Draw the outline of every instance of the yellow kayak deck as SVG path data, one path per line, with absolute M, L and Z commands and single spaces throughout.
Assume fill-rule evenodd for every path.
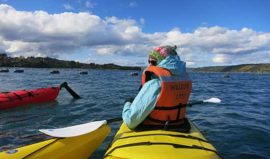
M 104 158 L 107 159 L 171 159 L 175 158 L 180 159 L 219 159 L 221 158 L 212 144 L 209 143 L 196 127 L 191 121 L 189 121 L 191 128 L 190 133 L 184 133 L 172 131 L 159 130 L 137 131 L 130 130 L 125 124 L 122 124 L 119 130 L 116 134 L 110 146 L 105 154 Z
M 34 144 L 15 149 L 7 151 L 0 152 L 0 158 L 3 159 L 59 159 L 86 159 L 94 152 L 107 136 L 110 132 L 110 128 L 108 125 L 104 125 L 95 131 L 79 136 L 75 137 L 61 138 L 55 138 Z

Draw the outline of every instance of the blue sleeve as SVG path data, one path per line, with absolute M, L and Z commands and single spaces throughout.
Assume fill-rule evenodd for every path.
M 132 103 L 128 102 L 126 102 L 123 109 L 122 116 L 124 122 L 130 129 L 134 129 L 137 126 L 151 113 L 154 108 L 156 104 L 157 98 L 160 92 L 161 86 L 160 87 L 160 82 L 158 79 L 154 79 L 147 82 L 146 82 Z

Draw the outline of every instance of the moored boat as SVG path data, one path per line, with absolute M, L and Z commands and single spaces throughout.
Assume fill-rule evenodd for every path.
M 60 71 L 56 70 L 54 70 L 49 73 L 51 74 L 60 74 Z
M 5 73 L 9 72 L 9 69 L 2 69 L 1 68 L 0 73 Z
M 130 73 L 130 76 L 138 76 L 138 72 L 132 72 L 134 73 Z
M 81 71 L 80 74 L 84 74 L 82 75 L 88 74 L 88 71 Z
M 24 73 L 24 70 L 20 69 L 18 69 L 13 72 L 15 73 Z

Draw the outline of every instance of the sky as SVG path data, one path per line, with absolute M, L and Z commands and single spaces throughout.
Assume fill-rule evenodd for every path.
M 147 65 L 147 60 L 148 52 L 158 46 L 165 45 L 176 45 L 178 54 L 183 61 L 185 61 L 188 67 L 196 67 L 226 65 L 232 65 L 248 63 L 270 63 L 270 0 L 264 0 L 168 0 L 72 0 L 29 0 L 25 1 L 19 0 L 0 0 L 0 52 L 4 52 L 13 57 L 18 56 L 52 57 L 64 60 L 73 60 L 86 63 L 95 63 L 100 64 L 111 63 L 128 66 L 142 66 Z

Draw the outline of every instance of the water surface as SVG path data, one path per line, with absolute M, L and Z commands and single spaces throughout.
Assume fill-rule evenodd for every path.
M 0 91 L 5 91 L 23 89 L 32 89 L 40 87 L 56 86 L 65 81 L 83 98 L 75 101 L 65 90 L 61 90 L 60 94 L 57 99 L 57 101 L 38 105 L 33 105 L 1 111 L 0 112 L 0 150 L 8 149 L 24 145 L 43 140 L 46 136 L 40 134 L 37 130 L 41 128 L 56 128 L 89 122 L 90 121 L 108 119 L 121 116 L 123 104 L 125 98 L 135 96 L 140 84 L 140 76 L 130 76 L 131 71 L 109 70 L 88 70 L 88 74 L 84 75 L 78 73 L 82 70 L 76 69 L 59 69 L 60 74 L 50 74 L 51 69 L 31 69 L 27 68 L 25 72 L 20 74 L 11 72 L 7 73 L 0 73 Z M 211 97 L 217 97 L 222 99 L 222 103 L 218 105 L 210 104 L 198 105 L 188 109 L 188 116 L 200 129 L 206 137 L 218 150 L 224 158 L 233 159 L 268 159 L 270 155 L 270 100 L 269 96 L 270 92 L 270 74 L 230 74 L 230 78 L 223 78 L 223 73 L 191 73 L 191 77 L 193 81 L 193 87 L 191 100 L 196 100 L 207 99 Z M 104 152 L 120 124 L 112 124 L 112 131 L 106 140 L 91 158 L 96 159 L 102 158 Z

